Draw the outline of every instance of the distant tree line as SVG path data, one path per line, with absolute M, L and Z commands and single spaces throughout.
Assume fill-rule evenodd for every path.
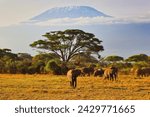
M 63 61 L 60 58 L 60 57 L 53 53 L 39 53 L 38 55 L 32 56 L 30 54 L 26 53 L 17 53 L 19 54 L 12 53 L 10 49 L 0 49 L 0 73 L 17 74 L 46 74 L 48 73 L 58 75 L 65 75 L 69 68 L 73 68 L 76 67 L 80 68 L 85 67 L 92 65 L 94 65 L 98 68 L 106 67 L 111 65 L 115 65 L 116 66 L 120 69 L 124 69 L 134 67 L 150 67 L 150 58 L 148 55 L 144 54 L 135 55 L 131 56 L 126 59 L 122 58 L 124 57 L 116 56 L 108 56 L 104 58 L 98 59 L 90 54 L 88 53 L 81 53 L 73 57 L 67 64 Z

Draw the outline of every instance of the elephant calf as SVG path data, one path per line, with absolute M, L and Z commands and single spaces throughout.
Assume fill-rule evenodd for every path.
M 71 87 L 76 88 L 77 84 L 77 77 L 81 74 L 81 70 L 77 69 L 72 69 L 68 71 L 67 74 L 67 78 L 68 78 L 70 82 L 70 86 L 73 86 Z

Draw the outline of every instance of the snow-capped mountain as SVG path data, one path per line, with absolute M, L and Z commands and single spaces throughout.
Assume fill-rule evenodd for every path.
M 87 17 L 99 17 L 101 16 L 106 17 L 110 17 L 110 16 L 103 13 L 99 11 L 94 8 L 87 6 L 69 6 L 67 7 L 58 7 L 50 9 L 44 12 L 39 15 L 32 18 L 31 20 L 38 21 L 44 21 L 57 18 L 72 18 Z

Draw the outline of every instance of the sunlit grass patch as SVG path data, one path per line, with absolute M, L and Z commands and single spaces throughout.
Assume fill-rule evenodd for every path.
M 26 75 L 18 74 L 14 75 L 8 74 L 1 74 L 0 77 L 0 99 L 8 100 L 9 99 L 13 100 L 17 99 L 30 100 L 55 100 L 59 99 L 64 100 L 82 100 L 82 99 L 86 100 L 93 99 L 91 100 L 100 99 L 109 100 L 113 99 L 117 100 L 124 99 L 122 100 L 137 99 L 150 99 L 150 77 L 146 77 L 141 79 L 134 79 L 133 76 L 127 75 L 120 75 L 117 81 L 111 81 L 102 79 L 104 78 L 98 77 L 97 78 L 90 76 L 92 77 L 79 77 L 77 87 L 78 88 L 74 89 L 70 87 L 68 79 L 64 76 L 44 75 L 37 75 L 39 74 L 31 75 Z

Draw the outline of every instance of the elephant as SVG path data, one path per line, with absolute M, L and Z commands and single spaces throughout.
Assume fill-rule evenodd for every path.
M 68 78 L 70 82 L 70 86 L 74 88 L 76 88 L 77 84 L 77 77 L 81 74 L 81 70 L 77 69 L 72 69 L 68 71 L 67 74 L 67 78 Z
M 130 71 L 131 74 L 134 75 L 135 75 L 135 70 L 136 72 L 137 68 L 131 68 Z
M 98 69 L 94 71 L 94 76 L 95 76 L 98 77 L 96 76 L 102 77 L 104 75 L 104 71 L 101 67 L 101 69 Z
M 94 72 L 94 68 L 92 67 L 86 67 L 82 69 L 82 76 L 89 76 L 93 74 Z
M 139 68 L 138 67 L 135 71 L 135 75 L 138 77 L 143 77 L 144 76 L 144 72 L 143 69 Z
M 118 76 L 118 68 L 114 67 L 109 67 L 111 68 L 106 68 L 104 72 L 104 79 L 112 80 L 116 80 Z
M 150 76 L 150 68 L 145 68 L 144 70 L 144 74 L 146 77 Z
M 138 77 L 148 77 L 150 74 L 150 68 L 146 67 L 148 68 L 144 67 L 146 68 L 137 68 L 135 71 L 135 75 Z
M 130 72 L 132 76 L 133 75 L 134 77 L 138 77 L 142 76 L 143 73 L 142 72 L 141 68 L 131 68 Z

